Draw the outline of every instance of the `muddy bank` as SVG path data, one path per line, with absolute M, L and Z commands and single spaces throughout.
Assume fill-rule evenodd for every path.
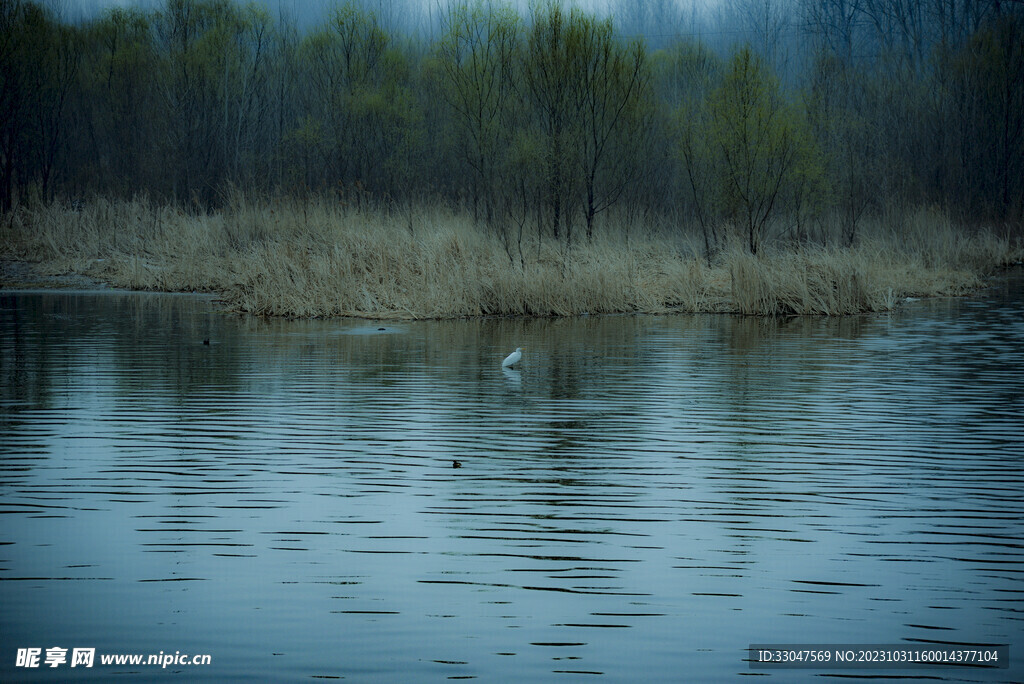
M 109 284 L 77 273 L 51 273 L 39 264 L 25 261 L 5 260 L 0 260 L 0 289 L 63 289 L 86 290 L 104 290 L 113 289 Z

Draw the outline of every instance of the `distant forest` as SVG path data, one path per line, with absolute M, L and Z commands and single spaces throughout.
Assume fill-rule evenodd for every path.
M 170 0 L 70 17 L 59 5 L 3 0 L 0 5 L 0 209 L 44 201 L 144 195 L 155 201 L 207 208 L 225 205 L 236 192 L 268 198 L 331 197 L 342 203 L 383 208 L 441 202 L 471 213 L 483 226 L 529 225 L 566 242 L 591 234 L 609 212 L 655 226 L 698 225 L 709 243 L 724 222 L 740 226 L 755 252 L 763 227 L 776 220 L 795 230 L 828 216 L 850 243 L 863 216 L 902 206 L 934 205 L 967 222 L 1019 223 L 1024 217 L 1024 2 L 1011 0 L 733 0 L 730 29 L 702 32 L 706 17 L 672 2 L 619 2 L 598 13 L 551 1 L 518 6 L 486 1 L 434 3 L 428 21 L 404 22 L 383 2 L 328 3 L 315 21 L 301 20 L 281 2 L 273 8 L 218 0 Z

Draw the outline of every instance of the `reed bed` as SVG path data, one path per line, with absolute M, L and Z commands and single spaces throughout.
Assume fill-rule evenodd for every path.
M 494 315 L 562 316 L 627 312 L 730 312 L 759 315 L 820 314 L 830 315 L 890 310 L 907 297 L 969 293 L 993 269 L 1021 258 L 1020 243 L 987 231 L 964 232 L 940 212 L 925 210 L 868 225 L 855 247 L 771 242 L 755 257 L 736 245 L 721 250 L 708 262 L 689 237 L 657 237 L 641 230 L 612 227 L 571 246 L 534 236 L 512 244 L 476 225 L 467 215 L 437 207 L 391 213 L 348 208 L 325 201 L 252 203 L 240 198 L 216 212 L 192 212 L 139 199 L 124 202 L 99 199 L 75 208 L 55 203 L 6 215 L 0 228 L 0 258 L 34 262 L 43 273 L 78 273 L 129 289 L 214 292 L 237 311 L 269 316 L 302 317 L 352 316 L 379 319 L 449 318 Z

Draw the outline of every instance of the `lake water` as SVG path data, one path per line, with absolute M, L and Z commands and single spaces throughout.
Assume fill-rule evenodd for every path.
M 820 675 L 925 677 L 947 681 L 1023 681 L 1024 669 L 1024 278 L 1018 270 L 976 298 L 918 301 L 891 315 L 773 320 L 688 316 L 394 323 L 260 320 L 221 313 L 213 301 L 191 296 L 125 293 L 0 293 L 0 681 L 168 681 L 289 681 L 342 678 L 351 681 L 721 681 L 756 674 L 778 682 L 820 681 Z M 751 670 L 746 648 L 756 643 L 944 645 L 1009 644 L 1009 669 L 942 667 L 912 670 Z M 172 654 L 210 654 L 206 666 L 100 665 L 100 654 Z M 95 648 L 95 667 L 69 667 L 74 648 Z M 526 348 L 521 368 L 503 371 L 499 361 L 518 345 Z M 17 652 L 40 647 L 40 667 L 17 667 Z M 44 660 L 52 647 L 68 648 L 68 663 L 49 668 Z

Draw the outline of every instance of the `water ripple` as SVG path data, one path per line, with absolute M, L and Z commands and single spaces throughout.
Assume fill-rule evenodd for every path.
M 492 320 L 374 326 L 345 322 L 260 320 L 225 316 L 203 299 L 143 294 L 1 294 L 0 310 L 0 599 L 8 647 L 101 646 L 109 652 L 212 652 L 215 667 L 188 674 L 215 682 L 246 672 L 273 682 L 324 676 L 420 680 L 460 677 L 544 679 L 554 673 L 631 680 L 676 681 L 681 671 L 708 682 L 749 674 L 744 651 L 749 643 L 1011 643 L 1020 633 L 1024 540 L 1024 303 L 1018 274 L 1014 286 L 977 300 L 924 301 L 891 316 L 778 320 L 719 317 L 612 317 L 549 321 Z M 949 681 L 1024 680 L 1017 661 L 995 673 L 937 669 L 919 674 Z M 528 355 L 520 370 L 503 372 L 496 361 L 525 341 Z M 765 673 L 783 681 L 803 681 L 819 672 Z M 4 661 L 0 679 L 32 679 Z

